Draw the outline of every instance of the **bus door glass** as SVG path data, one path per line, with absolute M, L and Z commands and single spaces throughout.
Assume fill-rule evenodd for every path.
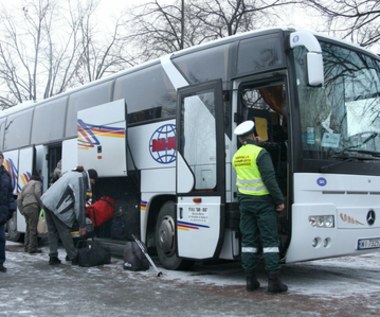
M 78 164 L 83 165 L 87 168 L 93 168 L 97 170 L 100 177 L 127 176 L 127 170 L 126 113 L 125 99 L 120 99 L 115 101 L 90 108 L 84 110 L 78 111 L 77 124 L 78 134 L 77 138 L 78 154 Z
M 179 114 L 177 120 L 177 188 L 178 198 L 176 218 L 176 224 L 178 256 L 183 258 L 204 259 L 211 258 L 215 256 L 221 243 L 223 230 L 223 210 L 225 195 L 225 170 L 224 145 L 222 91 L 221 80 L 185 88 L 179 90 Z
M 34 146 L 25 148 L 19 150 L 18 173 L 17 187 L 17 191 L 20 192 L 24 186 L 28 183 L 33 173 L 36 172 L 34 164 L 35 160 L 35 150 Z M 17 231 L 21 232 L 25 232 L 26 226 L 24 218 L 18 210 L 17 213 Z
M 17 186 L 19 169 L 18 170 L 19 150 L 12 150 L 14 151 L 4 152 L 4 161 L 3 165 L 10 175 L 12 180 L 13 192 L 14 196 L 18 194 L 18 190 Z

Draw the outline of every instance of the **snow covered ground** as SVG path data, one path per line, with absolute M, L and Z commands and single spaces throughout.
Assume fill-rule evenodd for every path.
M 153 269 L 143 272 L 132 272 L 123 270 L 121 259 L 113 258 L 111 265 L 95 268 L 84 268 L 71 265 L 63 261 L 63 265 L 51 267 L 47 264 L 48 256 L 47 247 L 43 247 L 43 254 L 31 255 L 24 253 L 21 244 L 7 243 L 7 260 L 5 264 L 8 269 L 7 273 L 0 273 L 0 316 L 106 316 L 289 316 L 378 316 L 380 312 L 380 252 L 353 257 L 348 257 L 286 265 L 282 269 L 283 280 L 289 287 L 289 294 L 271 295 L 266 292 L 266 277 L 263 269 L 258 273 L 262 287 L 258 292 L 245 292 L 244 275 L 238 263 L 228 263 L 208 265 L 197 264 L 189 271 L 170 271 L 160 268 L 163 274 L 160 278 Z M 65 252 L 60 249 L 60 258 L 64 260 Z

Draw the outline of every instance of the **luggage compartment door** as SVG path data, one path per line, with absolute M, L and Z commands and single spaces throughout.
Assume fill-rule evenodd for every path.
M 92 168 L 96 169 L 100 177 L 104 177 L 127 176 L 127 134 L 126 111 L 125 99 L 120 99 L 115 101 L 97 106 L 78 111 L 77 120 L 77 127 L 78 133 L 77 137 L 78 155 L 78 164 L 83 166 L 87 169 Z

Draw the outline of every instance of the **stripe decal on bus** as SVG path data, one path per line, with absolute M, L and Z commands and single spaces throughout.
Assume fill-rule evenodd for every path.
M 20 175 L 20 178 L 22 185 L 21 187 L 19 183 L 19 186 L 18 186 L 20 190 L 28 183 L 31 177 L 31 174 L 29 172 L 25 172 Z
M 210 228 L 209 226 L 198 224 L 186 222 L 180 221 L 178 221 L 177 224 L 177 229 L 180 230 L 185 230 L 185 231 L 193 229 L 193 230 L 197 230 L 201 228 Z
M 78 145 L 80 149 L 85 149 L 92 148 L 101 144 L 97 136 L 109 137 L 118 138 L 125 138 L 125 129 L 123 128 L 113 127 L 101 125 L 94 125 L 86 123 L 82 120 L 78 118 L 77 125 L 78 135 L 77 137 L 78 141 Z
M 5 169 L 7 170 L 11 177 L 12 183 L 12 187 L 14 191 L 17 181 L 18 175 L 18 171 L 15 165 L 12 160 L 13 159 L 5 159 L 4 164 L 3 164 Z M 20 191 L 20 187 L 19 190 L 17 191 Z
M 148 201 L 141 201 L 140 204 L 140 211 L 145 211 L 146 210 L 147 202 Z

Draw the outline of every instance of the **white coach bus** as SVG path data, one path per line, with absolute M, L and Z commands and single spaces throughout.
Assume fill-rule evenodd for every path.
M 231 131 L 241 122 L 248 119 L 255 120 L 258 133 L 271 155 L 280 186 L 286 198 L 286 211 L 279 215 L 282 259 L 285 263 L 356 254 L 378 250 L 380 243 L 380 58 L 361 48 L 339 40 L 299 30 L 277 28 L 236 35 L 180 51 L 29 106 L 16 106 L 0 114 L 0 148 L 5 154 L 6 166 L 14 178 L 14 195 L 19 191 L 33 172 L 38 172 L 43 178 L 45 191 L 57 161 L 61 159 L 64 171 L 78 164 L 97 169 L 100 178 L 95 189 L 95 196 L 108 195 L 117 200 L 113 219 L 95 230 L 96 238 L 120 251 L 131 233 L 138 234 L 148 246 L 156 249 L 162 266 L 169 269 L 183 268 L 198 260 L 221 259 L 238 259 L 240 255 L 239 214 L 235 176 L 230 160 L 240 144 Z M 22 216 L 18 213 L 7 225 L 8 238 L 16 240 L 25 229 Z

